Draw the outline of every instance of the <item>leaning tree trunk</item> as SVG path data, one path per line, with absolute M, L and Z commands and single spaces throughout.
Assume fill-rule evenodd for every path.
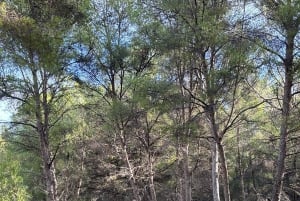
M 138 187 L 136 183 L 136 179 L 133 167 L 131 162 L 130 161 L 129 156 L 127 150 L 127 146 L 124 135 L 124 130 L 122 129 L 120 129 L 120 137 L 122 145 L 123 158 L 124 162 L 127 166 L 127 167 L 129 174 L 129 182 L 130 186 L 132 189 L 133 196 L 135 201 L 142 201 L 141 196 L 140 196 Z

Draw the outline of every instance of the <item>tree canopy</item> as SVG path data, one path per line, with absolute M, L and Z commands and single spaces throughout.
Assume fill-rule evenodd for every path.
M 123 0 L 5 0 L 0 2 L 0 100 L 14 110 L 9 120 L 0 122 L 0 200 L 28 200 L 63 201 L 71 200 L 126 201 L 193 201 L 236 201 L 296 201 L 300 199 L 299 136 L 299 78 L 300 0 L 290 0 L 229 1 L 223 0 L 163 0 L 145 1 Z

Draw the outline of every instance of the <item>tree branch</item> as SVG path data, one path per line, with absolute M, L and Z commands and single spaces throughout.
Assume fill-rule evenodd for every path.
M 0 121 L 0 124 L 14 124 L 27 126 L 31 127 L 35 129 L 37 129 L 37 127 L 33 124 L 24 122 L 12 121 Z
M 243 109 L 240 111 L 238 113 L 229 124 L 225 127 L 221 133 L 221 137 L 223 137 L 226 132 L 234 125 L 240 116 L 249 110 L 256 108 L 261 105 L 265 103 L 266 101 L 264 100 L 262 101 L 261 102 L 256 104 Z

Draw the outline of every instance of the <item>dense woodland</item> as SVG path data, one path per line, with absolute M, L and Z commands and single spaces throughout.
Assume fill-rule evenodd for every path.
M 9 121 L 1 121 L 0 154 L 0 201 L 197 201 L 300 201 L 300 0 L 136 0 L 2 0 L 0 4 L 0 101 L 9 103 L 6 108 L 14 113 Z

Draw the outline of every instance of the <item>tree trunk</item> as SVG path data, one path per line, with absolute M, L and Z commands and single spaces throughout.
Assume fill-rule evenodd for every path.
M 220 141 L 216 144 L 218 145 L 218 149 L 220 156 L 220 162 L 222 170 L 223 181 L 223 185 L 224 199 L 225 201 L 229 201 L 231 200 L 230 196 L 229 181 L 228 171 L 227 166 L 225 153 L 224 148 Z
M 52 160 L 49 144 L 49 127 L 48 110 L 46 105 L 47 103 L 47 96 L 44 94 L 47 94 L 47 83 L 44 76 L 42 78 L 42 85 L 43 93 L 42 91 L 43 99 L 41 102 L 41 96 L 38 78 L 38 72 L 33 61 L 33 56 L 31 56 L 32 67 L 33 89 L 33 93 L 35 104 L 35 110 L 36 124 L 37 132 L 39 136 L 41 157 L 43 162 L 43 171 L 46 187 L 47 201 L 57 201 L 57 184 L 53 159 Z M 44 114 L 44 119 L 43 117 Z
M 84 165 L 85 155 L 86 155 L 85 152 L 85 147 L 81 149 L 80 162 L 80 174 L 83 175 L 84 175 L 84 171 L 85 169 Z M 82 176 L 80 176 L 77 187 L 76 195 L 75 199 L 76 197 L 76 200 L 79 200 L 82 188 L 83 179 Z
M 220 164 L 222 169 L 223 181 L 223 187 L 224 197 L 225 201 L 229 201 L 231 200 L 230 195 L 229 183 L 227 166 L 225 153 L 224 150 L 223 146 L 221 142 L 223 135 L 219 133 L 219 129 L 215 119 L 215 112 L 214 105 L 212 100 L 209 101 L 210 105 L 206 111 L 209 118 L 211 130 L 211 134 L 214 140 L 212 143 L 213 143 L 212 148 L 212 175 L 213 189 L 214 201 L 220 200 L 219 195 L 220 194 L 215 191 L 219 191 L 219 177 L 215 174 L 219 173 L 217 169 L 218 169 L 218 154 L 220 158 Z
M 219 129 L 215 119 L 215 113 L 213 103 L 214 102 L 210 101 L 210 105 L 206 110 L 207 115 L 209 119 L 210 126 L 212 138 L 215 140 L 212 143 L 212 179 L 213 195 L 214 201 L 220 201 L 219 188 L 219 179 L 218 160 L 220 156 L 220 164 L 222 169 L 223 181 L 223 186 L 224 200 L 227 201 L 231 201 L 230 195 L 229 180 L 226 158 L 224 148 L 222 144 L 222 139 L 223 135 L 219 133 Z
M 240 187 L 242 192 L 241 199 L 243 201 L 247 200 L 246 199 L 245 189 L 244 180 L 244 169 L 243 169 L 241 153 L 240 148 L 240 134 L 239 127 L 237 127 L 237 134 L 236 132 L 237 138 L 237 158 L 238 168 L 238 172 L 240 179 Z
M 153 160 L 150 152 L 148 152 L 148 159 L 149 175 L 150 173 L 149 180 L 149 187 L 151 199 L 151 201 L 157 201 L 156 194 L 155 186 L 154 183 L 154 179 L 153 164 Z
M 189 167 L 189 144 L 185 145 L 184 145 L 183 149 L 182 147 L 183 155 L 183 163 L 184 181 L 184 193 L 185 201 L 191 201 L 192 195 L 191 178 Z
M 178 144 L 177 159 L 178 157 L 177 169 L 177 173 L 176 171 L 177 177 L 177 201 L 191 201 L 192 199 L 192 193 L 191 172 L 189 168 L 189 144 L 181 145 L 183 144 Z
M 219 168 L 218 164 L 219 156 L 218 152 L 217 143 L 216 142 L 212 142 L 211 147 L 212 166 L 212 183 L 213 197 L 213 201 L 220 201 L 219 186 Z
M 179 137 L 177 136 L 176 153 L 177 162 L 176 171 L 176 201 L 183 201 L 183 199 L 182 194 L 183 196 L 182 188 L 183 184 L 182 186 L 182 180 L 181 167 L 182 169 L 181 165 L 180 148 Z
M 41 152 L 43 163 L 43 171 L 46 183 L 47 197 L 47 201 L 57 201 L 57 184 L 55 172 L 55 167 L 53 161 L 51 161 L 51 157 L 49 149 L 47 146 L 46 140 L 40 137 L 41 143 Z
M 179 138 L 178 140 L 178 146 L 180 147 L 179 152 L 180 157 L 181 155 L 179 162 L 179 167 L 182 171 L 183 174 L 180 176 L 179 174 L 180 180 L 180 192 L 181 194 L 179 198 L 178 196 L 178 200 L 185 201 L 191 201 L 192 199 L 192 183 L 191 172 L 189 166 L 190 166 L 189 161 L 189 155 L 190 135 L 191 129 L 189 128 L 185 128 L 184 132 L 182 134 L 185 138 L 184 142 L 180 142 Z M 188 85 L 189 90 L 193 90 L 194 85 L 193 80 L 193 71 L 186 71 L 185 67 L 182 67 L 178 69 L 180 78 L 179 81 L 181 91 L 181 95 L 184 97 L 186 96 L 186 92 L 184 80 L 183 80 L 185 73 L 189 73 L 189 87 Z M 193 109 L 192 100 L 190 100 L 188 104 L 183 103 L 181 106 L 181 121 L 183 125 L 185 124 L 192 119 L 192 113 Z
M 132 189 L 133 197 L 134 197 L 134 201 L 141 201 L 141 198 L 139 194 L 139 190 L 136 184 L 136 180 L 133 168 L 131 163 L 129 159 L 129 156 L 127 151 L 127 147 L 124 136 L 124 132 L 121 128 L 120 132 L 120 136 L 122 144 L 123 158 L 124 161 L 127 166 L 129 173 L 129 182 Z
M 126 162 L 129 173 L 129 182 L 132 189 L 133 194 L 134 198 L 134 201 L 141 201 L 141 196 L 140 198 L 138 187 L 136 186 L 136 182 L 135 178 L 134 171 L 130 162 L 129 158 L 126 148 L 126 146 L 123 150 L 125 161 Z
M 219 156 L 218 143 L 219 139 L 218 132 L 218 128 L 215 121 L 215 113 L 214 109 L 213 102 L 214 101 L 210 100 L 210 107 L 209 105 L 206 109 L 206 113 L 208 117 L 209 122 L 211 131 L 211 135 L 214 140 L 213 139 L 211 147 L 212 159 L 212 180 L 213 196 L 213 200 L 216 201 L 220 201 L 220 197 L 219 180 Z
M 282 191 L 283 180 L 285 168 L 285 162 L 287 145 L 288 127 L 288 123 L 290 115 L 290 104 L 292 96 L 291 91 L 293 83 L 293 76 L 294 72 L 293 67 L 293 60 L 294 38 L 296 36 L 287 31 L 287 32 L 286 53 L 285 57 L 284 66 L 285 73 L 283 101 L 282 106 L 281 122 L 280 133 L 279 152 L 277 162 L 276 170 L 274 180 L 272 196 L 272 201 L 279 201 L 281 197 Z

